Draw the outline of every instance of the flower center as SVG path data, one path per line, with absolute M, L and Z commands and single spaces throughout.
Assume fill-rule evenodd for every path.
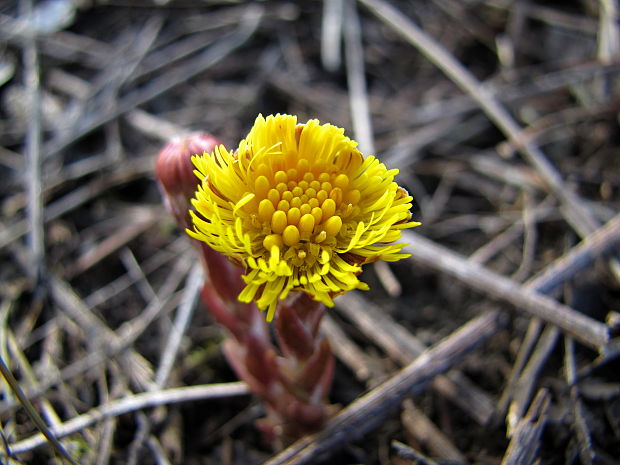
M 264 246 L 268 251 L 274 246 L 282 247 L 282 245 L 293 247 L 303 242 L 319 243 L 337 236 L 343 226 L 343 219 L 351 215 L 360 199 L 360 190 L 349 188 L 350 180 L 346 174 L 305 171 L 294 169 L 276 171 L 271 180 L 264 173 L 255 179 L 255 193 L 258 204 L 255 214 L 263 229 L 269 232 L 262 241 Z M 299 254 L 301 259 L 305 258 L 305 252 L 300 249 Z

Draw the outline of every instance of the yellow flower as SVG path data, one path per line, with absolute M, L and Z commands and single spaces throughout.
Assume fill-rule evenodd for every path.
M 194 156 L 195 173 L 202 181 L 192 202 L 196 212 L 191 212 L 195 229 L 188 234 L 246 267 L 244 278 L 246 286 L 239 296 L 241 302 L 255 301 L 260 310 L 268 309 L 267 320 L 272 321 L 278 301 L 285 298 L 292 289 L 302 291 L 328 306 L 333 306 L 333 297 L 353 289 L 368 289 L 367 285 L 357 278 L 363 264 L 380 259 L 394 262 L 409 255 L 398 253 L 405 244 L 393 243 L 401 238 L 401 230 L 420 224 L 410 220 L 411 197 L 393 181 L 398 170 L 389 170 L 373 156 L 364 157 L 356 148 L 357 143 L 345 136 L 343 129 L 311 119 L 306 124 L 298 124 L 295 116 L 278 114 L 265 117 L 259 115 L 246 139 L 241 141 L 234 153 L 219 145 L 212 153 Z

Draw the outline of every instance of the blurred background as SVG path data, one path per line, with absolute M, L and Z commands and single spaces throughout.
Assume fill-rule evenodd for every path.
M 450 362 L 448 374 L 420 387 L 369 431 L 349 432 L 321 458 L 326 463 L 350 464 L 471 463 L 615 464 L 620 452 L 620 373 L 611 338 L 620 325 L 619 265 L 616 259 L 605 255 L 619 240 L 620 164 L 618 127 L 620 47 L 617 1 L 421 0 L 227 1 L 168 0 L 23 0 L 0 2 L 0 354 L 49 426 L 58 429 L 84 413 L 91 423 L 72 429 L 62 444 L 83 464 L 261 464 L 273 455 L 252 423 L 263 414 L 259 403 L 248 395 L 144 408 L 130 404 L 135 395 L 174 387 L 236 381 L 219 350 L 222 334 L 188 287 L 196 262 L 188 240 L 163 207 L 153 173 L 155 157 L 168 139 L 194 131 L 210 131 L 232 149 L 245 136 L 257 114 L 288 113 L 342 126 L 366 154 L 375 154 L 391 168 L 401 169 L 397 181 L 414 196 L 414 219 L 424 222 L 409 239 L 412 259 L 368 267 L 363 276 L 372 291 L 344 296 L 330 314 L 329 334 L 338 358 L 332 402 L 345 406 L 393 376 L 418 353 L 482 314 L 500 312 L 498 327 L 464 358 Z M 61 463 L 49 444 L 29 442 L 39 432 L 7 384 L 0 383 L 0 463 Z M 517 304 L 533 290 L 542 291 L 584 319 L 551 325 L 536 305 Z M 93 408 L 122 399 L 129 400 L 127 409 L 103 421 L 95 421 Z M 511 285 L 511 295 L 496 290 L 497 282 Z M 365 325 L 355 315 L 366 315 L 377 327 Z M 556 262 L 574 251 L 580 258 Z M 172 335 L 179 341 L 170 353 Z M 173 330 L 182 321 L 182 334 Z

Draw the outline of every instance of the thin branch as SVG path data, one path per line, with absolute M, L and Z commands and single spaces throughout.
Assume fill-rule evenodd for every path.
M 335 71 L 339 68 L 341 61 L 341 36 L 343 16 L 343 8 L 344 0 L 323 0 L 323 7 L 321 36 L 321 57 L 322 63 L 325 69 L 331 72 Z
M 600 15 L 598 37 L 598 46 L 597 55 L 600 61 L 606 64 L 611 62 L 613 58 L 617 55 L 620 50 L 619 42 L 620 40 L 620 33 L 618 25 L 618 7 L 617 0 L 599 0 L 599 9 Z
M 200 290 L 204 282 L 204 276 L 201 268 L 197 266 L 190 273 L 187 279 L 184 292 L 183 297 L 179 306 L 176 317 L 167 340 L 159 366 L 155 376 L 155 382 L 157 386 L 164 387 L 174 364 L 182 338 L 187 328 L 197 302 Z
M 558 328 L 553 326 L 547 326 L 541 335 L 520 377 L 516 382 L 515 391 L 515 397 L 510 405 L 506 419 L 507 427 L 507 435 L 510 437 L 514 434 L 527 409 L 530 404 L 530 400 L 534 391 L 535 384 L 546 362 L 556 345 L 559 338 L 560 332 Z
M 547 414 L 550 404 L 550 395 L 547 390 L 541 389 L 534 400 L 525 418 L 521 420 L 517 426 L 514 434 L 502 460 L 501 465 L 532 465 L 540 460 L 539 453 L 540 440 L 547 420 Z
M 570 401 L 572 412 L 572 419 L 573 427 L 578 445 L 579 456 L 583 465 L 592 465 L 599 462 L 595 452 L 591 434 L 587 419 L 588 413 L 581 398 L 577 384 L 577 370 L 575 356 L 575 345 L 572 339 L 564 337 L 564 372 L 566 381 L 570 389 Z
M 42 161 L 41 138 L 41 98 L 39 68 L 39 59 L 35 37 L 29 37 L 26 42 L 23 53 L 24 59 L 25 76 L 29 110 L 28 127 L 25 146 L 27 165 L 28 205 L 27 211 L 28 215 L 28 226 L 29 232 L 28 241 L 31 257 L 31 276 L 37 280 L 43 277 L 45 262 L 43 205 L 42 196 Z M 31 7 L 31 2 L 24 2 Z
M 245 383 L 237 382 L 191 386 L 138 394 L 108 403 L 92 409 L 86 413 L 73 418 L 53 429 L 52 432 L 58 439 L 80 431 L 100 421 L 110 418 L 156 406 L 195 401 L 227 398 L 241 396 L 249 394 Z M 46 443 L 46 439 L 42 435 L 38 434 L 10 445 L 11 452 L 15 454 L 38 448 Z
M 401 414 L 401 421 L 406 431 L 424 445 L 437 457 L 450 462 L 459 463 L 466 463 L 467 459 L 450 440 L 447 435 L 430 420 L 420 409 L 416 407 L 411 399 L 406 399 L 403 403 L 403 410 Z
M 355 2 L 351 0 L 345 0 L 344 34 L 345 44 L 345 54 L 350 111 L 355 135 L 361 150 L 367 153 L 374 153 L 374 141 L 368 99 L 364 62 L 364 53 L 361 35 L 361 26 L 356 7 Z

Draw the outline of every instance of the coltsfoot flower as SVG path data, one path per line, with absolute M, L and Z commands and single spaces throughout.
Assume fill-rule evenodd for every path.
M 393 181 L 398 169 L 389 170 L 373 156 L 364 157 L 356 148 L 357 143 L 345 136 L 343 129 L 311 119 L 306 124 L 298 124 L 296 116 L 276 114 L 265 118 L 260 114 L 248 135 L 233 153 L 220 144 L 212 153 L 194 156 L 192 160 L 201 183 L 192 202 L 196 212 L 191 211 L 194 228 L 187 233 L 227 256 L 235 262 L 245 267 L 245 287 L 238 297 L 241 302 L 255 301 L 260 310 L 268 309 L 267 320 L 272 321 L 278 302 L 294 290 L 302 291 L 331 308 L 335 296 L 354 289 L 369 289 L 357 276 L 363 264 L 378 260 L 395 261 L 409 256 L 399 253 L 405 244 L 395 242 L 401 238 L 401 229 L 420 225 L 411 219 L 411 196 Z

